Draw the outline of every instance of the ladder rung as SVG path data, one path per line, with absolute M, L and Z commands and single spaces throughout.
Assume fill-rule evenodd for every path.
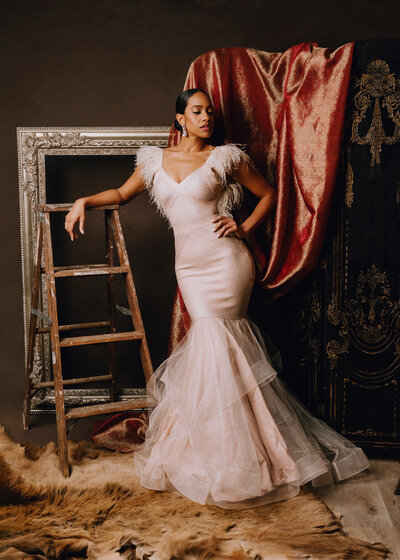
M 74 269 L 91 267 L 92 268 L 103 268 L 108 266 L 107 264 L 103 263 L 101 264 L 92 264 L 72 265 L 54 266 L 53 269 L 55 271 L 64 270 L 68 270 L 74 268 Z M 45 272 L 45 270 L 42 266 L 42 272 Z
M 73 267 L 62 270 L 56 271 L 54 274 L 55 277 L 72 277 L 93 276 L 115 274 L 120 274 L 128 272 L 128 268 L 123 266 L 117 267 L 109 267 L 105 265 L 102 268 L 89 266 L 83 268 L 79 268 Z
M 108 403 L 104 403 L 95 405 L 88 405 L 83 407 L 71 408 L 66 412 L 65 417 L 67 419 L 79 418 L 121 411 L 142 409 L 149 407 L 149 402 L 147 398 L 138 398 L 133 400 L 120 401 Z
M 57 212 L 68 211 L 73 205 L 73 203 L 57 203 L 55 204 L 41 204 L 37 205 L 37 209 L 42 212 Z M 115 210 L 119 209 L 119 205 L 102 205 L 104 206 L 90 207 L 84 209 L 86 210 Z
M 107 343 L 140 339 L 144 339 L 144 334 L 137 331 L 129 331 L 131 332 L 109 333 L 96 335 L 73 337 L 60 339 L 60 347 L 66 347 L 73 346 L 94 344 L 99 343 Z
M 59 325 L 59 331 L 70 331 L 74 330 L 91 328 L 110 327 L 110 321 L 99 321 L 97 322 L 79 323 L 73 324 Z M 37 333 L 45 333 L 50 332 L 50 327 L 39 327 L 35 329 Z
M 106 374 L 108 375 L 94 376 L 86 377 L 70 379 L 63 379 L 62 382 L 63 386 L 71 385 L 75 385 L 85 383 L 90 383 L 100 381 L 108 381 L 113 378 L 111 374 Z M 35 389 L 45 388 L 50 387 L 54 387 L 54 381 L 48 381 L 46 382 L 41 382 L 33 384 L 32 387 Z

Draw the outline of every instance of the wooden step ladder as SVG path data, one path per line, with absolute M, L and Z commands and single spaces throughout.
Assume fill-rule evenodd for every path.
M 87 208 L 88 211 L 105 211 L 106 247 L 106 264 L 70 266 L 54 266 L 50 222 L 50 214 L 54 212 L 68 212 L 73 204 L 37 204 L 38 219 L 30 319 L 28 338 L 24 408 L 23 415 L 24 429 L 28 429 L 31 410 L 31 401 L 33 394 L 44 388 L 54 388 L 60 470 L 65 477 L 70 475 L 67 447 L 67 420 L 102 414 L 128 410 L 140 410 L 149 406 L 147 398 L 116 401 L 115 358 L 115 342 L 131 340 L 140 340 L 139 351 L 146 382 L 150 379 L 153 369 L 133 279 L 118 212 L 119 205 L 112 205 Z M 107 321 L 59 325 L 58 320 L 55 278 L 64 277 L 96 277 L 101 275 L 107 275 Z M 60 348 L 82 345 L 102 344 L 110 344 L 109 374 L 104 375 L 63 380 Z M 110 402 L 65 410 L 64 391 L 65 386 L 90 383 L 100 381 L 110 381 Z M 31 378 L 36 334 L 49 333 L 53 380 L 33 383 Z M 127 314 L 131 314 L 134 330 L 127 332 L 115 332 L 115 303 L 115 293 L 114 274 L 122 274 L 125 278 L 125 285 L 130 311 L 122 309 Z M 76 329 L 96 328 L 103 327 L 108 328 L 109 333 L 87 336 L 59 337 Z M 38 309 L 41 280 L 43 272 L 46 277 L 46 287 L 48 306 L 48 316 Z M 119 266 L 114 266 L 114 248 L 118 254 Z M 37 318 L 42 319 L 43 326 L 37 327 Z M 44 267 L 42 267 L 42 255 L 44 251 Z

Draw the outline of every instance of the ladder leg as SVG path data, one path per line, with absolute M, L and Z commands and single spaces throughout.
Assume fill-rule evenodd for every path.
M 107 278 L 107 316 L 110 326 L 108 331 L 112 333 L 116 332 L 115 325 L 115 282 L 114 275 L 110 274 Z M 105 214 L 106 251 L 106 261 L 108 266 L 112 267 L 114 260 L 114 241 L 111 229 L 110 220 L 110 211 L 106 209 Z M 110 402 L 116 402 L 116 379 L 115 375 L 116 367 L 116 348 L 115 343 L 109 343 L 109 374 L 111 375 L 110 386 Z
M 60 469 L 64 477 L 69 477 L 68 451 L 67 444 L 64 396 L 62 377 L 61 355 L 59 341 L 59 330 L 57 308 L 53 258 L 49 212 L 45 212 L 44 236 L 46 281 L 49 313 L 52 323 L 50 327 L 50 347 L 53 373 L 56 413 L 58 443 L 59 463 Z
M 153 372 L 153 368 L 145 334 L 141 315 L 132 274 L 129 264 L 129 261 L 121 226 L 119 215 L 117 210 L 113 210 L 110 221 L 121 266 L 127 266 L 129 271 L 125 276 L 126 290 L 130 309 L 133 323 L 136 331 L 140 332 L 144 335 L 140 342 L 139 350 L 146 381 L 147 382 Z
M 31 405 L 32 386 L 31 377 L 33 367 L 34 349 L 36 337 L 35 337 L 37 321 L 37 317 L 32 312 L 33 309 L 37 309 L 39 298 L 40 277 L 41 265 L 42 243 L 43 228 L 42 230 L 42 222 L 38 219 L 35 259 L 33 277 L 31 304 L 31 313 L 30 317 L 28 338 L 27 361 L 25 371 L 25 392 L 23 412 L 23 426 L 24 430 L 29 430 L 29 424 Z

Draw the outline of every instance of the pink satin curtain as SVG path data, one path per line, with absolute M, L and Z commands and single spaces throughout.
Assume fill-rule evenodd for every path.
M 258 271 L 257 282 L 265 289 L 266 301 L 272 302 L 288 291 L 315 268 L 323 244 L 333 195 L 343 133 L 344 117 L 354 44 L 350 42 L 336 49 L 318 47 L 317 43 L 305 42 L 294 46 L 282 53 L 270 53 L 247 48 L 223 48 L 207 52 L 192 61 L 183 89 L 198 87 L 209 93 L 224 130 L 224 141 L 246 143 L 248 152 L 260 171 L 277 190 L 277 205 L 275 214 L 249 236 L 249 243 Z M 169 353 L 174 348 L 190 326 L 190 321 L 178 288 L 171 318 Z M 239 214 L 240 222 L 251 212 L 254 203 L 246 202 Z M 180 134 L 171 129 L 169 145 L 177 145 Z

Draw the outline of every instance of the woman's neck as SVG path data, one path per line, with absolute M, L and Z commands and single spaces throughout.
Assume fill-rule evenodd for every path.
M 207 139 L 196 137 L 183 137 L 177 147 L 182 151 L 187 152 L 192 152 L 209 151 L 211 148 L 210 144 L 207 141 Z

